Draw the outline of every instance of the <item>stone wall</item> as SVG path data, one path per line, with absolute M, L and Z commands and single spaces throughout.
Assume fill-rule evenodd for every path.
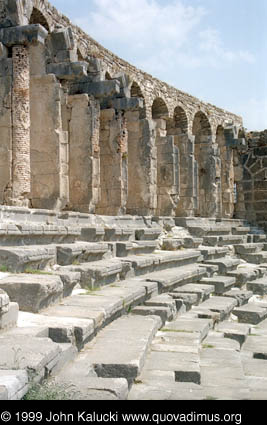
M 243 188 L 239 168 L 239 156 L 236 152 L 237 146 L 242 145 L 242 137 L 237 136 L 242 128 L 242 118 L 231 113 L 199 100 L 168 85 L 129 64 L 100 45 L 62 15 L 45 0 L 0 0 L 0 67 L 2 71 L 0 79 L 0 162 L 0 203 L 11 205 L 26 205 L 30 202 L 31 207 L 61 210 L 70 210 L 108 215 L 125 214 L 183 216 L 232 217 L 234 213 L 234 193 L 235 185 Z M 244 205 L 241 192 L 238 206 L 240 213 Z M 18 51 L 24 59 L 23 68 L 18 60 Z
M 251 222 L 259 224 L 267 231 L 267 130 L 260 132 L 252 132 L 247 135 L 247 143 L 246 150 L 239 153 L 239 167 L 240 181 L 242 178 L 243 204 L 243 209 L 245 213 L 245 217 Z

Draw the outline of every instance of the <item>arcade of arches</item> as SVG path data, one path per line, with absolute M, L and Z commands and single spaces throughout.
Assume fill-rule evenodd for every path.
M 110 58 L 111 53 L 98 46 L 91 50 L 92 40 L 68 22 L 53 9 L 53 16 L 46 1 L 29 0 L 23 3 L 16 1 L 16 8 L 9 8 L 10 0 L 1 0 L 0 40 L 0 141 L 0 204 L 111 215 L 121 215 L 125 214 L 188 217 L 192 216 L 226 218 L 244 214 L 245 196 L 243 188 L 242 147 L 246 142 L 242 133 L 237 132 L 243 128 L 241 118 L 185 94 L 155 79 L 113 56 L 113 63 Z

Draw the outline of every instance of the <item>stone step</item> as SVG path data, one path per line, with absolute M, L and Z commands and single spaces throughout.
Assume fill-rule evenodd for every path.
M 229 291 L 224 293 L 223 296 L 226 297 L 234 298 L 237 302 L 237 305 L 240 306 L 247 304 L 253 295 L 253 292 L 251 291 L 242 290 L 235 288 L 234 288 Z
M 265 234 L 263 233 L 261 234 L 256 234 L 250 235 L 249 239 L 248 237 L 248 242 L 257 243 L 262 243 L 266 242 L 267 239 Z
M 226 320 L 237 305 L 237 301 L 233 298 L 223 297 L 214 296 L 209 299 L 205 301 L 199 306 L 197 307 L 197 311 L 200 312 L 210 311 L 212 312 L 219 313 L 220 322 L 221 321 Z M 194 308 L 193 311 L 194 313 Z
M 230 321 L 225 321 L 223 322 L 218 324 L 216 328 L 217 331 L 223 333 L 224 337 L 232 339 L 236 341 L 242 346 L 251 332 L 251 326 L 243 323 L 237 323 Z
M 105 228 L 105 233 L 104 240 L 107 241 L 111 242 L 118 241 L 133 241 L 135 238 L 135 229 L 124 228 L 120 228 L 116 227 L 118 228 Z
M 62 299 L 63 295 L 64 286 L 60 276 L 45 274 L 12 274 L 0 280 L 0 288 L 8 294 L 11 301 L 18 303 L 20 310 L 30 312 L 37 313 L 51 304 L 59 302 Z
M 55 243 L 73 243 L 80 237 L 81 229 L 78 225 L 62 225 L 39 223 L 34 223 L 30 222 L 26 223 L 12 223 L 0 223 L 0 246 L 16 246 L 43 245 Z
M 191 250 L 186 250 L 184 251 L 171 252 L 167 251 L 157 251 L 153 254 L 147 255 L 132 256 L 121 258 L 122 263 L 128 263 L 133 270 L 136 276 L 154 272 L 159 272 L 171 268 L 175 268 L 192 264 L 202 260 L 199 251 Z
M 107 259 L 108 253 L 110 257 L 111 255 L 108 244 L 106 243 L 95 243 L 81 242 L 77 242 L 72 244 L 62 244 L 56 246 L 57 254 L 57 265 L 68 265 L 77 264 L 85 262 L 95 261 L 103 259 L 105 255 Z
M 66 358 L 65 353 L 66 348 L 74 350 L 73 346 L 68 344 L 64 345 L 54 343 L 50 338 L 38 338 L 24 335 L 20 336 L 18 335 L 10 336 L 0 335 L 0 370 L 24 370 L 28 372 L 31 381 L 38 382 L 49 376 L 54 369 L 58 371 L 58 365 L 62 368 L 64 367 L 64 362 Z
M 244 285 L 248 282 L 253 281 L 258 278 L 262 276 L 263 276 L 264 271 L 258 266 L 254 266 L 250 264 L 242 264 L 235 270 L 227 272 L 227 276 L 235 277 L 236 281 L 236 286 L 242 287 Z
M 148 281 L 152 282 L 156 282 L 159 286 L 159 292 L 163 292 L 172 291 L 179 286 L 179 287 L 184 284 L 189 283 L 195 280 L 199 280 L 200 279 L 207 274 L 205 268 L 200 267 L 196 264 L 192 264 L 194 265 L 189 265 L 175 268 L 170 270 L 166 270 L 150 273 L 145 275 L 144 278 Z
M 247 283 L 247 289 L 253 292 L 254 294 L 262 296 L 267 294 L 267 276 L 261 278 Z
M 187 333 L 198 334 L 200 341 L 204 340 L 208 334 L 208 333 L 212 326 L 212 320 L 206 319 L 197 319 L 199 318 L 194 319 L 181 316 L 175 321 L 168 323 L 162 328 L 162 332 L 169 333 L 167 332 L 176 333 Z
M 267 253 L 266 251 L 262 251 L 260 252 L 249 254 L 244 254 L 240 255 L 240 257 L 249 263 L 256 264 L 266 263 L 267 261 Z
M 189 311 L 194 305 L 198 305 L 199 301 L 199 299 L 198 294 L 193 293 L 179 292 L 178 290 L 168 294 L 176 301 L 176 304 L 179 299 L 186 308 L 186 311 Z
M 172 373 L 174 376 L 174 381 L 183 383 L 187 382 L 194 383 L 200 385 L 201 381 L 199 362 L 199 355 L 194 353 L 188 352 L 179 352 L 163 351 L 167 348 L 157 346 L 155 351 L 152 346 L 152 350 L 148 357 L 144 367 L 144 373 L 160 370 L 166 372 Z
M 0 267 L 5 268 L 11 272 L 16 272 L 20 273 L 29 270 L 43 270 L 51 267 L 56 264 L 56 250 L 55 246 L 44 245 L 42 246 L 4 247 L 0 247 Z
M 59 305 L 51 307 L 44 311 L 43 315 L 47 316 L 47 320 L 43 322 L 49 324 L 49 329 L 51 329 L 51 324 L 48 320 L 51 316 L 57 324 L 57 327 L 60 331 L 59 335 L 66 334 L 72 337 L 79 349 L 95 334 L 101 329 L 119 317 L 132 311 L 135 307 L 144 303 L 149 299 L 158 295 L 158 286 L 156 282 L 147 282 L 144 280 L 132 280 L 128 279 L 111 285 L 103 287 L 95 292 L 91 291 L 87 293 L 79 295 L 74 295 L 62 301 Z M 57 333 L 52 337 L 50 331 L 49 335 L 54 341 L 61 342 L 57 339 Z M 175 314 L 172 308 L 171 310 L 172 315 Z M 71 329 L 68 325 L 73 323 Z M 65 340 L 62 342 L 67 342 L 70 340 Z M 74 326 L 74 332 L 71 330 Z
M 217 259 L 219 258 L 223 258 L 227 255 L 229 254 L 229 248 L 227 247 L 213 247 L 201 246 L 199 249 L 204 259 L 204 261 L 209 260 Z
M 228 273 L 230 271 L 235 270 L 238 265 L 239 265 L 241 261 L 238 259 L 230 257 L 223 257 L 225 258 L 210 260 L 205 260 L 205 263 L 214 265 L 218 265 L 219 269 L 219 273 L 224 275 Z
M 211 285 L 215 287 L 215 294 L 222 294 L 227 291 L 232 287 L 234 286 L 236 282 L 234 277 L 224 276 L 212 276 L 214 277 L 206 278 L 202 278 L 199 283 L 207 285 Z
M 162 239 L 162 244 L 161 249 L 163 250 L 170 251 L 174 251 L 183 248 L 190 249 L 199 248 L 199 246 L 203 243 L 203 239 L 201 238 L 185 237 L 187 238 L 171 238 L 170 237 Z
M 24 370 L 0 370 L 0 400 L 4 401 L 17 400 L 21 400 L 25 395 L 28 391 L 29 387 L 28 380 L 28 373 Z
M 247 242 L 247 237 L 242 235 L 225 235 L 223 236 L 204 236 L 203 241 L 203 245 L 214 246 L 222 246 L 229 245 L 242 244 Z
M 60 267 L 59 272 L 79 272 L 81 275 L 81 279 L 80 283 L 83 289 L 93 289 L 119 281 L 123 274 L 124 270 L 130 271 L 130 266 L 126 264 L 124 268 L 123 263 L 118 259 L 110 259 L 108 260 L 101 260 L 87 263 L 83 263 L 79 265 L 65 266 Z
M 136 229 L 135 232 L 135 239 L 139 241 L 150 240 L 157 240 L 161 234 L 162 233 L 162 229 L 158 228 L 144 228 L 142 229 Z
M 197 301 L 198 303 L 204 301 L 209 298 L 211 294 L 215 291 L 215 286 L 211 285 L 207 285 L 198 283 L 189 283 L 182 286 L 177 289 L 172 291 L 172 296 L 177 294 L 179 297 L 179 295 L 188 294 L 197 295 Z
M 223 235 L 229 235 L 231 231 L 231 227 L 229 226 L 218 225 L 214 226 L 206 225 L 188 225 L 187 227 L 190 233 L 195 236 L 200 237 L 204 237 L 208 235 L 210 236 Z
M 202 345 L 202 349 L 208 349 L 225 350 L 240 351 L 240 344 L 236 341 L 230 338 L 224 337 L 223 333 L 222 333 L 211 331 L 207 337 L 203 342 Z
M 261 322 L 267 318 L 267 308 L 261 307 L 253 303 L 249 303 L 241 307 L 235 308 L 232 314 L 238 318 L 239 323 L 247 323 L 251 324 L 256 325 Z
M 130 386 L 136 377 L 140 374 L 144 365 L 148 349 L 156 333 L 161 325 L 161 319 L 156 316 L 149 316 L 145 317 L 137 315 L 131 315 L 118 319 L 109 326 L 101 331 L 92 345 L 87 345 L 84 350 L 85 369 L 84 372 L 91 366 L 99 378 L 126 378 Z
M 153 240 L 153 241 L 147 240 L 149 241 L 144 241 L 122 242 L 117 242 L 116 245 L 116 256 L 119 257 L 126 257 L 130 255 L 148 254 L 152 254 L 158 247 L 158 242 Z
M 233 227 L 232 230 L 233 235 L 248 235 L 246 234 L 250 233 L 251 229 L 250 227 L 241 226 L 239 227 Z
M 53 342 L 65 344 L 71 344 L 81 350 L 83 346 L 95 336 L 95 328 L 93 319 L 83 319 L 72 317 L 51 316 L 48 308 L 43 314 L 36 314 L 21 312 L 20 310 L 17 325 L 17 327 L 6 332 L 5 335 L 10 336 L 22 336 L 45 337 L 50 338 Z
M 69 395 L 69 399 L 73 400 L 108 401 L 112 401 L 127 400 L 128 392 L 128 384 L 126 379 L 120 378 L 116 379 L 108 378 L 99 378 L 85 374 L 85 371 L 88 365 L 80 361 L 80 365 L 79 369 L 76 365 L 72 365 L 71 370 L 64 371 L 63 374 L 55 378 L 55 384 L 61 387 L 66 388 L 65 392 Z
M 99 242 L 104 241 L 105 233 L 105 229 L 102 227 L 91 227 L 87 226 L 89 227 L 82 227 L 81 230 L 80 238 L 78 238 L 82 241 L 89 242 Z
M 246 379 L 244 373 L 241 358 L 239 351 L 224 349 L 226 350 L 206 347 L 201 350 L 200 355 L 200 360 L 201 380 L 203 388 L 210 399 L 227 400 L 235 400 L 239 399 L 244 400 L 244 399 L 249 400 L 250 395 Z
M 7 331 L 7 330 L 16 326 L 18 318 L 19 307 L 17 303 L 10 302 L 6 308 L 1 310 L 0 313 L 0 331 Z
M 262 251 L 264 248 L 264 244 L 262 243 L 248 243 L 246 244 L 238 244 L 234 246 L 234 247 L 236 254 L 247 254 L 256 253 Z
M 247 339 L 242 348 L 243 352 L 247 352 L 251 353 L 253 358 L 258 359 L 267 360 L 267 337 L 261 336 L 253 336 L 249 335 Z

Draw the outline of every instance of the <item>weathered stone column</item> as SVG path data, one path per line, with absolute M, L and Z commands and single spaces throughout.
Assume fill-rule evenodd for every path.
M 31 189 L 30 145 L 30 69 L 29 46 L 33 44 L 44 44 L 48 33 L 42 26 L 38 25 L 13 26 L 15 27 L 0 28 L 0 41 L 6 47 L 12 50 L 12 100 L 11 104 L 12 114 L 12 161 L 11 180 L 6 187 L 6 195 L 5 202 L 10 205 L 23 206 L 28 206 Z
M 12 165 L 12 177 L 13 183 L 12 198 L 12 203 L 19 206 L 28 206 L 28 197 L 31 191 L 30 147 L 30 97 L 29 93 L 30 83 L 30 74 L 29 53 L 28 48 L 21 45 L 17 46 L 14 46 L 12 50 L 13 68 L 12 108 L 13 134 L 13 145 L 12 150 L 13 154 Z

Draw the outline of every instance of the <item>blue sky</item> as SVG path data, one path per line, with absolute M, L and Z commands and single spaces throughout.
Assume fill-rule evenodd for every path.
M 244 125 L 249 130 L 262 130 L 267 128 L 267 78 L 266 74 L 267 62 L 267 0 L 261 0 L 77 0 L 50 0 L 54 6 L 104 46 L 134 65 L 170 84 L 201 99 L 238 114 L 244 118 Z

